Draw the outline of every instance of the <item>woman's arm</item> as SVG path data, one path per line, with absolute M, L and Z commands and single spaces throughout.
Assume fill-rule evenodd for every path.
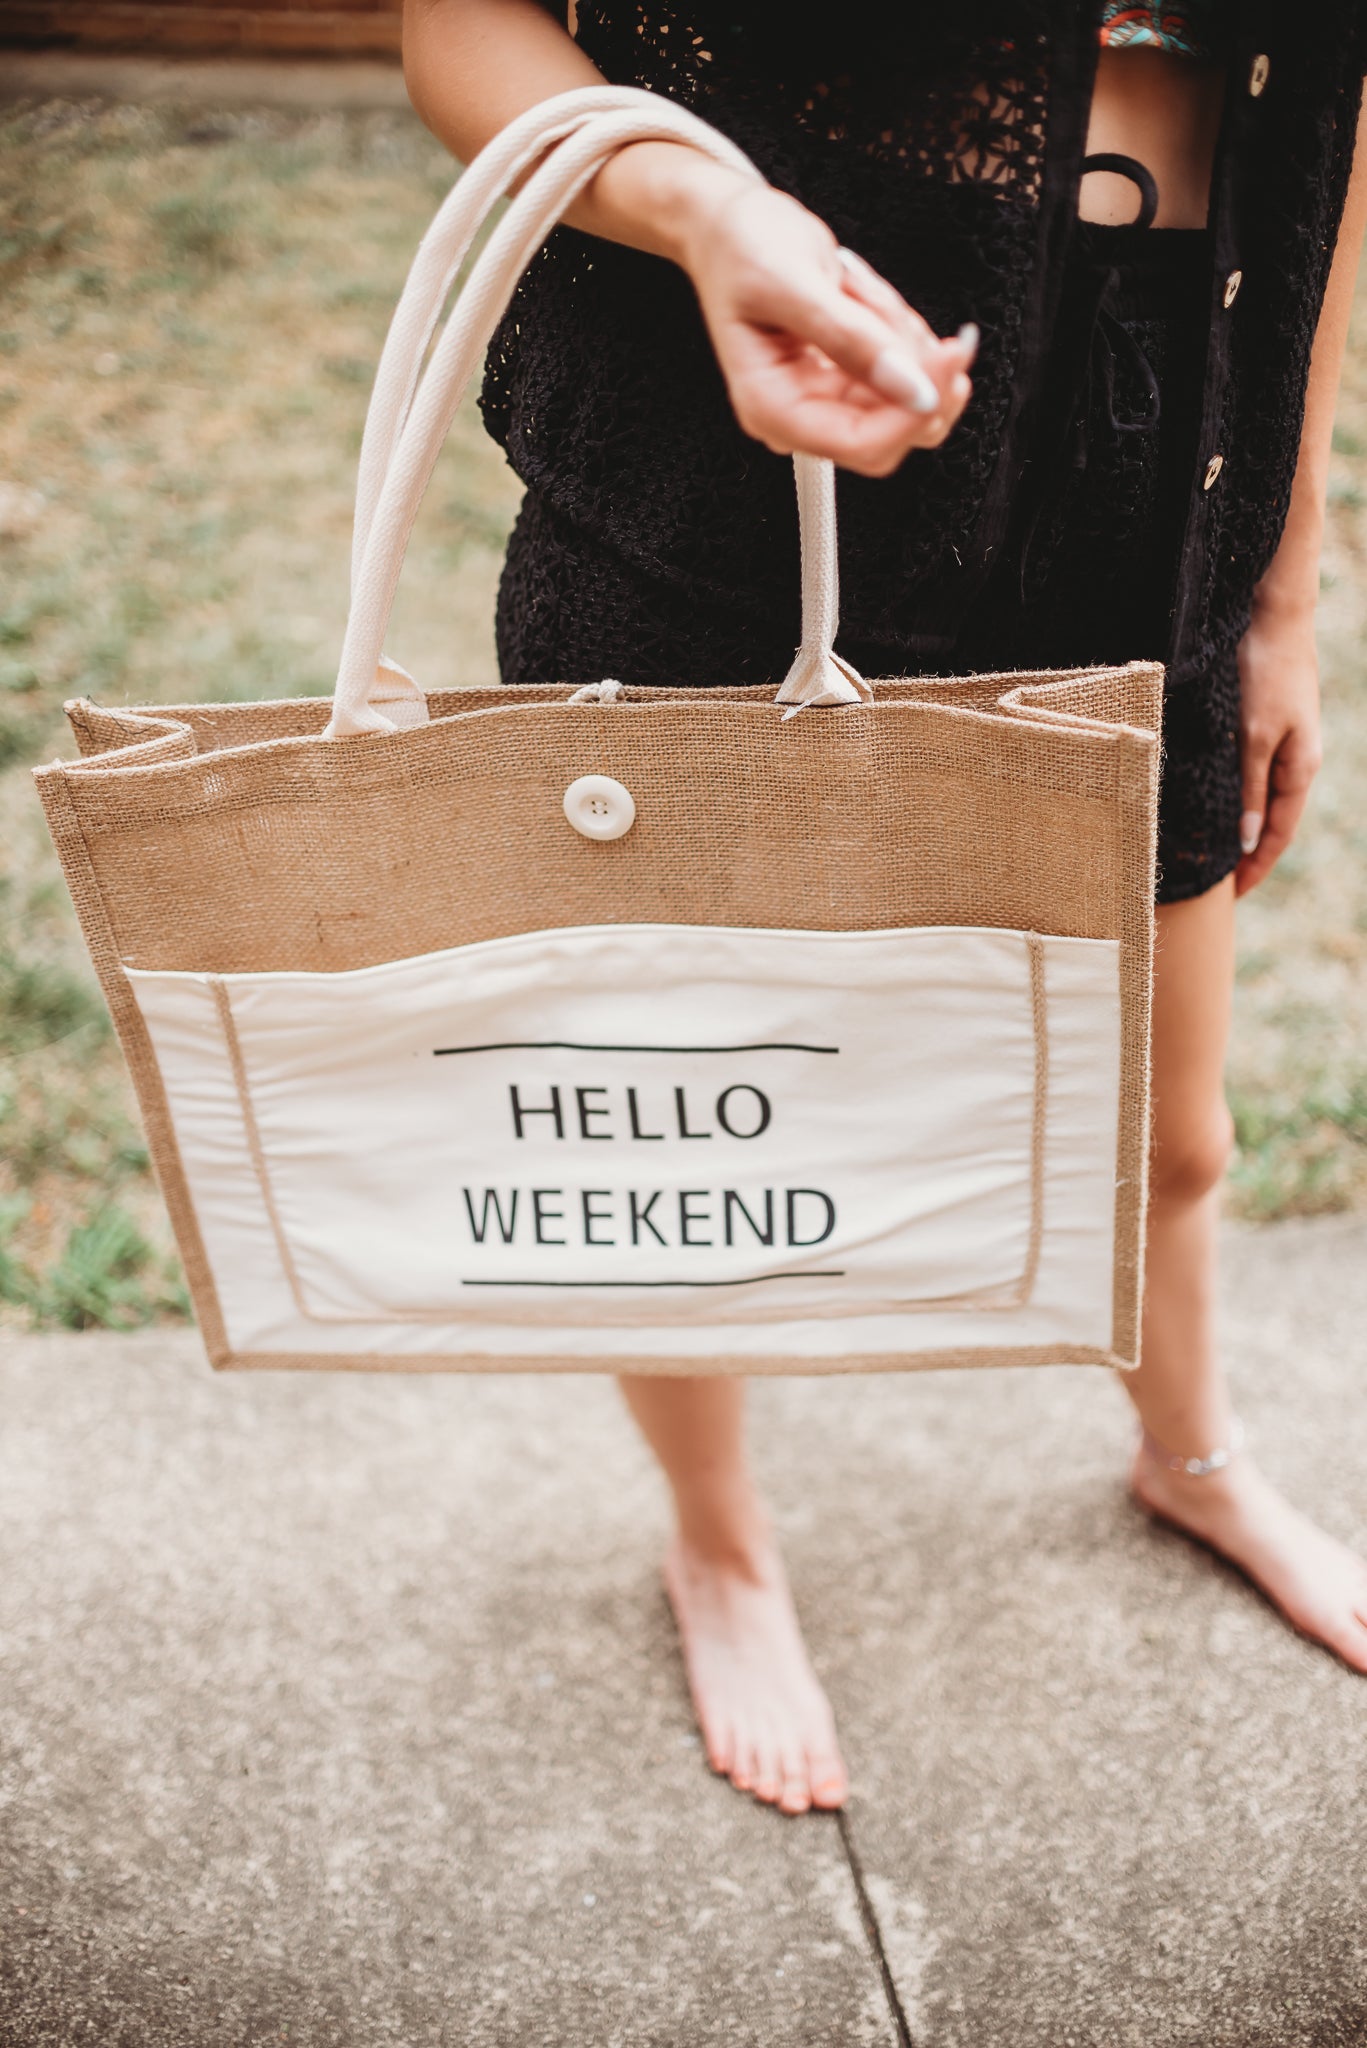
M 1236 892 L 1242 894 L 1262 881 L 1293 838 L 1321 760 L 1318 668 L 1314 632 L 1333 420 L 1347 339 L 1360 251 L 1367 222 L 1367 106 L 1359 119 L 1353 168 L 1338 239 L 1314 341 L 1297 466 L 1285 528 L 1277 552 L 1256 590 L 1252 621 L 1240 647 L 1243 857 L 1236 874 Z
M 975 330 L 941 341 L 895 290 L 864 263 L 842 255 L 830 230 L 798 202 L 673 142 L 641 142 L 620 150 L 594 178 L 569 217 L 575 226 L 679 263 L 692 280 L 741 426 L 778 453 L 809 452 L 871 475 L 890 474 L 913 448 L 939 445 L 968 402 Z M 595 66 L 536 0 L 405 0 L 404 64 L 409 93 L 421 118 L 458 158 L 466 161 L 525 108 L 566 90 L 603 82 Z

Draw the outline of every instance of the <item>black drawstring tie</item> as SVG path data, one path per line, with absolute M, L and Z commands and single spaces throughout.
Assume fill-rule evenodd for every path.
M 1115 311 L 1121 271 L 1112 263 L 1096 262 L 1081 272 L 1084 280 L 1078 299 L 1064 310 L 1059 325 L 1061 340 L 1051 412 L 1058 423 L 1055 429 L 1045 428 L 1037 454 L 1038 478 L 1019 548 L 1020 596 L 1025 602 L 1028 562 L 1045 515 L 1064 496 L 1087 469 L 1088 437 L 1098 387 L 1104 395 L 1107 423 L 1115 434 L 1154 433 L 1161 419 L 1161 395 L 1155 373 L 1146 353 Z M 1140 208 L 1133 227 L 1151 229 L 1158 207 L 1158 188 L 1149 170 L 1136 159 L 1119 153 L 1100 152 L 1083 159 L 1081 173 L 1112 172 L 1129 178 L 1140 191 Z M 1115 407 L 1116 364 L 1122 357 L 1148 395 L 1146 408 L 1138 418 L 1117 418 Z

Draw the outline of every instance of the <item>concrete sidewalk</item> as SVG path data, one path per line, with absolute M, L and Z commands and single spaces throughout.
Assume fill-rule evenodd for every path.
M 0 1371 L 0 1925 L 0 2039 L 5 2047 L 291 2048 L 636 2048 L 845 2048 L 1346 2048 L 1367 2038 L 1367 1684 L 1295 1636 L 1229 1571 L 1132 1510 L 1118 1482 L 1131 1431 L 1118 1389 L 1091 1369 L 774 1384 L 755 1390 L 756 1436 L 818 1662 L 834 1697 L 855 1779 L 848 1819 L 780 1820 L 709 1778 L 694 1735 L 656 1565 L 666 1523 L 658 1485 L 608 1385 L 595 1381 L 210 1377 L 190 1333 L 10 1339 Z M 1340 1534 L 1367 1542 L 1367 1225 L 1341 1220 L 1230 1237 L 1226 1328 L 1241 1401 L 1264 1464 Z

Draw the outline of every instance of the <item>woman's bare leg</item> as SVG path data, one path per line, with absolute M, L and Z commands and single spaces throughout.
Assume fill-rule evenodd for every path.
M 737 1786 L 789 1813 L 840 1806 L 848 1788 L 831 1709 L 808 1660 L 781 1559 L 747 1463 L 744 1442 L 744 1385 L 730 1378 L 630 1377 L 620 1382 L 628 1405 L 671 1483 L 678 1527 L 665 1563 L 665 1583 L 678 1624 L 691 1693 L 711 1765 Z
M 1197 899 L 1159 908 L 1154 1009 L 1154 1143 L 1142 1367 L 1124 1381 L 1144 1425 L 1157 1441 L 1183 1457 L 1203 1457 L 1229 1441 L 1232 1406 L 1216 1346 L 1215 1309 L 1219 1192 L 1233 1132 L 1222 1089 L 1235 957 L 1233 879 Z M 1199 1478 L 1173 1472 L 1140 1446 L 1131 1476 L 1134 1493 L 1147 1508 L 1206 1541 L 1240 1566 L 1299 1629 L 1332 1648 L 1356 1669 L 1367 1672 L 1367 1563 L 1310 1522 L 1275 1491 L 1246 1451 L 1221 1470 Z

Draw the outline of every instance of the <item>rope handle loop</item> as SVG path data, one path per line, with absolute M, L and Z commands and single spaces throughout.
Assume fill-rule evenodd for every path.
M 504 129 L 466 168 L 423 237 L 386 338 L 367 415 L 359 468 L 352 556 L 352 599 L 327 736 L 390 731 L 422 720 L 426 705 L 420 688 L 382 654 L 392 606 L 414 521 L 454 415 L 525 267 L 552 228 L 611 155 L 630 142 L 646 139 L 680 140 L 755 179 L 759 169 L 718 130 L 661 96 L 630 88 L 580 88 L 538 104 Z M 838 605 L 834 470 L 829 460 L 794 456 L 801 532 L 802 644 L 777 697 L 785 705 L 849 703 L 868 698 L 867 687 L 833 651 Z M 443 306 L 481 228 L 503 193 L 530 169 L 531 173 L 471 265 L 443 331 L 432 347 Z

